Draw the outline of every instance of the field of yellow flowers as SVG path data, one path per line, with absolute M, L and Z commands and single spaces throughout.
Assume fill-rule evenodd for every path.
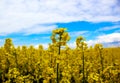
M 10 38 L 6 39 L 5 42 L 4 46 L 0 47 L 0 82 L 3 83 L 120 83 L 120 47 L 108 48 L 104 48 L 102 44 L 97 44 L 93 47 L 88 47 L 83 37 L 81 36 L 76 39 L 76 48 L 70 48 L 67 44 L 67 43 L 70 39 L 70 37 L 68 33 L 65 28 L 58 28 L 60 29 L 53 30 L 51 37 L 52 43 L 51 45 L 50 43 L 48 49 L 44 49 L 43 45 L 39 45 L 38 49 L 33 46 L 28 46 L 30 47 L 25 46 L 21 46 L 15 47 Z M 63 46 L 65 47 L 61 49 L 62 45 Z

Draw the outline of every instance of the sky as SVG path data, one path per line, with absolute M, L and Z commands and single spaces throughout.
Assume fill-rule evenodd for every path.
M 12 38 L 12 40 L 15 46 L 19 46 L 25 45 L 30 46 L 28 45 L 33 45 L 36 47 L 41 44 L 46 48 L 47 48 L 49 43 L 52 43 L 50 37 L 52 33 L 52 30 L 62 27 L 63 27 L 67 28 L 67 32 L 68 32 L 71 38 L 69 42 L 68 43 L 69 46 L 74 48 L 75 46 L 75 41 L 78 36 L 83 36 L 86 40 L 88 46 L 94 45 L 97 43 L 101 43 L 106 47 L 116 46 L 120 46 L 120 0 L 0 0 L 0 46 L 3 46 L 6 38 Z

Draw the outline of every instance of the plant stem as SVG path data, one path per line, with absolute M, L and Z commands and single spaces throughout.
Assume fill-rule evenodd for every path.
M 59 45 L 59 49 L 58 47 L 59 51 L 58 49 L 58 55 L 60 55 L 61 46 L 61 42 L 62 36 L 61 38 L 62 34 L 60 34 Z M 57 63 L 57 80 L 56 78 L 57 82 L 58 83 L 59 83 L 59 63 Z
M 82 48 L 82 53 L 83 57 L 82 55 L 83 59 L 83 83 L 85 83 L 85 79 L 84 68 L 84 56 L 83 45 Z

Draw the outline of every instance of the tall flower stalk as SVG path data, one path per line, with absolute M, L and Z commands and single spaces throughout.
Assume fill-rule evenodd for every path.
M 61 46 L 65 46 L 67 42 L 68 40 L 69 42 L 70 37 L 68 33 L 67 33 L 65 28 L 59 28 L 54 30 L 53 30 L 52 34 L 51 39 L 54 45 L 55 44 L 58 48 L 58 55 L 60 55 L 61 47 Z M 57 62 L 57 75 L 56 82 L 59 83 L 59 62 Z
M 77 38 L 76 41 L 77 48 L 80 49 L 82 56 L 82 62 L 83 68 L 82 66 L 83 70 L 82 74 L 83 72 L 83 81 L 81 82 L 85 83 L 86 82 L 85 75 L 85 61 L 84 52 L 85 52 L 87 48 L 87 44 L 85 43 L 85 39 L 81 36 Z
M 96 52 L 97 52 L 99 57 L 100 57 L 101 70 L 101 75 L 103 79 L 103 72 L 104 68 L 103 59 L 104 59 L 102 54 L 103 46 L 102 44 L 96 44 L 94 48 Z

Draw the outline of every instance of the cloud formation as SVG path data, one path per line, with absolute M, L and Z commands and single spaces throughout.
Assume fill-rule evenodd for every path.
M 87 42 L 89 46 L 93 45 L 97 43 L 107 44 L 107 43 L 120 42 L 120 33 L 113 33 L 109 34 L 103 35 L 96 37 L 96 39 L 87 41 Z M 113 43 L 113 45 L 114 45 L 114 44 Z
M 83 21 L 98 22 L 109 21 L 111 22 L 120 21 L 120 7 L 118 3 L 118 0 L 80 0 L 8 0 L 0 0 L 0 34 L 7 34 L 21 31 L 26 30 L 26 34 L 30 34 L 30 31 L 27 29 L 29 29 L 37 24 L 41 25 L 46 24 L 50 24 L 61 23 L 77 21 Z M 42 27 L 40 27 L 39 31 L 37 31 L 38 29 L 38 28 L 34 31 L 32 32 L 41 32 L 40 29 L 42 30 Z M 48 28 L 49 30 L 49 27 Z
M 120 27 L 120 25 L 116 25 L 114 26 L 104 27 L 97 30 L 96 29 L 97 33 L 99 31 L 107 31 L 115 29 L 119 29 Z
M 40 34 L 44 33 L 45 34 L 53 32 L 51 31 L 57 28 L 57 26 L 55 25 L 46 26 L 44 25 L 36 25 L 29 28 L 30 29 L 25 29 L 22 31 L 20 31 L 26 34 L 24 35 L 36 34 Z
M 72 37 L 76 37 L 87 34 L 89 31 L 71 31 L 73 32 L 69 32 L 70 36 Z

